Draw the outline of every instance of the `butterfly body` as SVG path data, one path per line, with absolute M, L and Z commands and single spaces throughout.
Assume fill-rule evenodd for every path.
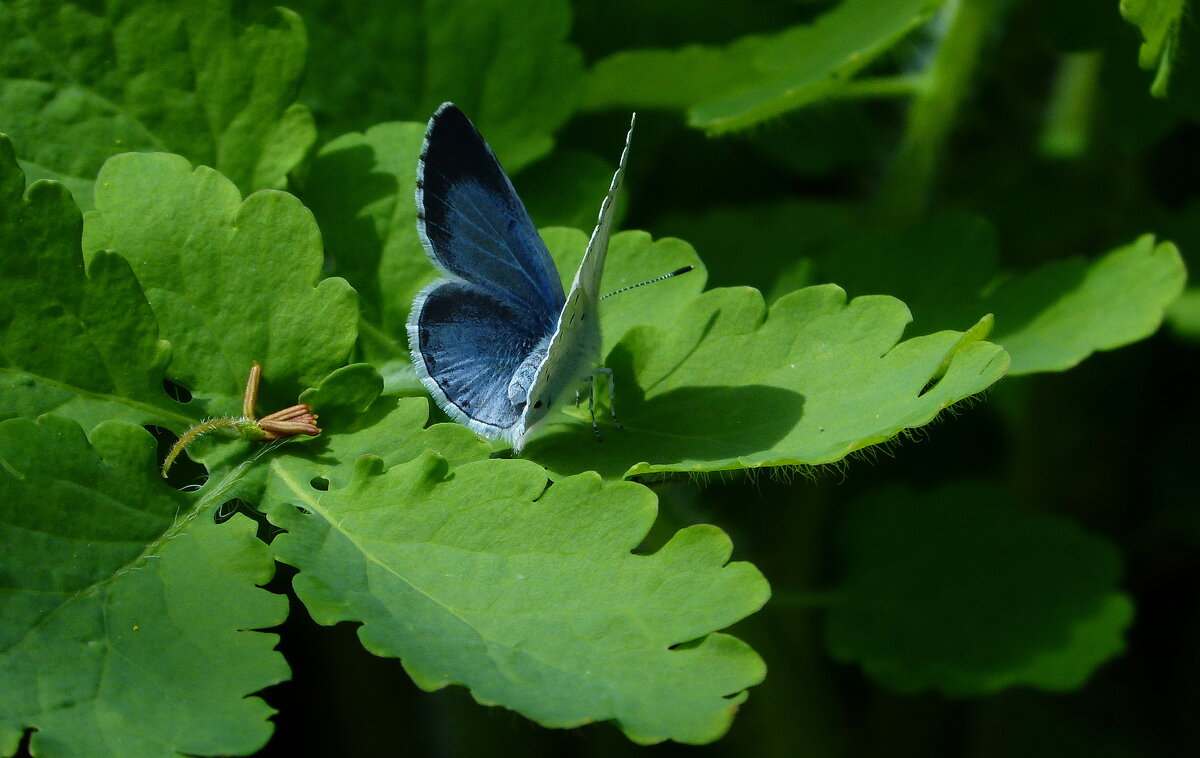
M 526 438 L 547 415 L 566 392 L 591 373 L 599 361 L 602 341 L 598 313 L 599 287 L 632 128 L 616 174 L 600 210 L 598 223 L 570 288 L 564 293 L 560 278 L 547 249 L 507 176 L 473 125 L 454 105 L 446 103 L 431 117 L 419 165 L 417 185 L 418 230 L 430 260 L 445 276 L 419 292 L 407 326 L 416 373 L 448 415 L 484 436 L 508 440 L 519 453 Z

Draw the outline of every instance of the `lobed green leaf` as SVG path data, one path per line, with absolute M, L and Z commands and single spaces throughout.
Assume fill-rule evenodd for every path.
M 404 327 L 415 295 L 437 275 L 425 256 L 417 233 L 414 191 L 418 159 L 425 131 L 424 123 L 379 123 L 362 134 L 348 133 L 324 145 L 313 162 L 303 195 L 321 227 L 334 274 L 344 277 L 359 293 L 363 356 L 380 363 L 390 359 L 408 360 Z
M 624 293 L 602 304 L 605 365 L 614 371 L 617 412 L 625 433 L 604 424 L 605 445 L 592 442 L 584 410 L 561 415 L 527 445 L 527 455 L 559 475 L 592 469 L 612 478 L 661 471 L 703 471 L 834 462 L 859 449 L 885 442 L 906 429 L 929 423 L 941 410 L 990 386 L 1005 373 L 1009 360 L 999 347 L 980 340 L 978 335 L 947 331 L 900 341 L 911 316 L 903 303 L 887 296 L 864 296 L 848 302 L 842 289 L 828 284 L 788 294 L 767 310 L 760 293 L 749 288 L 724 288 L 704 292 L 703 268 L 674 280 Z M 653 241 L 643 232 L 624 232 L 613 237 L 602 289 L 609 292 L 686 264 L 701 265 L 689 245 L 677 239 Z M 544 233 L 562 272 L 573 270 L 586 241 L 581 232 L 555 229 Z
M 1095 351 L 1111 350 L 1144 339 L 1159 329 L 1168 307 L 1182 294 L 1187 276 L 1179 251 L 1172 242 L 1156 242 L 1154 235 L 1146 234 L 1131 243 L 1115 249 L 1091 262 L 1078 258 L 1054 262 L 1000 284 L 987 298 L 997 315 L 997 328 L 994 339 L 1014 355 L 1013 372 L 1021 374 L 1069 369 Z
M 158 475 L 154 440 L 141 427 L 111 421 L 93 428 L 90 441 L 73 421 L 46 415 L 41 420 L 11 419 L 0 423 L 0 573 L 6 577 L 0 608 L 0 753 L 13 754 L 24 730 L 35 729 L 29 748 L 33 755 L 103 757 L 245 754 L 260 748 L 271 735 L 271 708 L 251 693 L 289 678 L 288 666 L 274 647 L 277 636 L 248 631 L 281 624 L 287 613 L 287 600 L 257 588 L 272 577 L 274 564 L 267 546 L 257 539 L 255 523 L 239 516 L 218 527 L 213 520 L 213 501 L 171 490 Z
M 318 623 L 361 622 L 361 641 L 374 654 L 399 657 L 417 684 L 428 691 L 454 683 L 465 684 L 479 702 L 512 708 L 547 726 L 564 727 L 612 719 L 635 741 L 709 742 L 723 734 L 749 686 L 763 678 L 763 663 L 745 643 L 715 632 L 760 608 L 768 596 L 767 583 L 751 564 L 729 563 L 730 543 L 724 533 L 709 525 L 687 528 L 651 556 L 632 553 L 655 519 L 655 497 L 639 484 L 602 481 L 595 473 L 566 479 L 547 489 L 544 470 L 528 461 L 480 460 L 450 468 L 442 457 L 427 453 L 402 463 L 386 448 L 386 460 L 369 455 L 333 467 L 299 457 L 272 460 L 265 504 L 272 521 L 288 530 L 271 544 L 278 558 L 300 569 L 293 587 Z M 409 438 L 422 436 L 423 412 L 409 418 Z M 342 445 L 359 446 L 352 439 L 365 432 L 350 432 Z M 424 407 L 423 400 L 409 399 L 401 407 Z
M 1159 329 L 1168 306 L 1181 294 L 1187 275 L 1178 250 L 1171 242 L 1156 242 L 1153 235 L 1145 235 L 1092 261 L 1077 258 L 1048 262 L 1026 273 L 1004 276 L 998 271 L 998 242 L 990 225 L 978 218 L 951 215 L 898 234 L 879 232 L 862 236 L 838 247 L 821 262 L 824 275 L 856 292 L 888 292 L 902 298 L 912 309 L 923 331 L 944 328 L 974 313 L 992 312 L 997 324 L 990 338 L 1011 354 L 1013 375 L 1067 370 L 1098 350 L 1111 350 L 1143 339 Z
M 127 151 L 167 151 L 185 154 L 191 161 L 216 167 L 244 191 L 285 186 L 286 176 L 311 148 L 317 134 L 307 109 L 294 103 L 306 63 L 307 43 L 301 18 L 287 9 L 272 9 L 261 21 L 241 28 L 232 16 L 229 0 L 199 0 L 187 3 L 155 2 L 112 2 L 99 9 L 90 4 L 42 0 L 0 4 L 0 69 L 0 130 L 11 134 L 20 157 L 45 175 L 66 178 L 81 205 L 90 203 L 90 193 L 80 192 L 110 156 Z
M 574 112 L 582 69 L 581 53 L 566 41 L 572 24 L 568 0 L 529 0 L 517 4 L 496 0 L 403 0 L 396 2 L 302 0 L 289 6 L 315 21 L 312 26 L 313 47 L 323 60 L 337 63 L 310 67 L 304 93 L 329 135 L 362 130 L 382 122 L 404 120 L 424 122 L 443 101 L 453 101 L 469 114 L 508 169 L 514 171 L 548 153 L 553 148 L 553 135 Z
M 758 283 L 770 283 L 771 300 L 812 282 L 835 282 L 853 295 L 886 293 L 901 299 L 910 308 L 921 334 L 958 327 L 990 312 L 995 316 L 995 328 L 988 340 L 1002 346 L 1012 357 L 1012 375 L 1067 370 L 1097 351 L 1115 349 L 1146 338 L 1159 328 L 1169 307 L 1186 319 L 1185 305 L 1175 306 L 1186 281 L 1186 266 L 1175 244 L 1144 235 L 1095 259 L 1074 258 L 1048 262 L 1021 274 L 1001 271 L 999 243 L 994 228 L 980 217 L 947 213 L 903 230 L 855 227 L 853 216 L 846 207 L 800 202 L 787 202 L 760 208 L 721 208 L 700 216 L 676 215 L 664 227 L 689 236 L 709 260 L 719 261 L 725 281 L 741 270 L 746 238 L 760 240 L 763 246 L 789 251 L 794 261 L 789 266 L 752 256 L 745 266 Z
M 25 177 L 17 166 L 10 141 L 0 136 L 0 419 L 51 412 L 74 419 L 88 429 L 105 420 L 121 419 L 137 423 L 155 423 L 180 428 L 190 423 L 183 407 L 169 399 L 161 384 L 171 355 L 170 346 L 159 338 L 158 324 L 132 269 L 122 257 L 106 253 L 96 254 L 85 268 L 80 245 L 82 222 L 78 208 L 62 185 L 45 181 L 36 182 L 25 191 Z
M 234 184 L 216 171 L 202 166 L 194 168 L 183 157 L 165 154 L 126 154 L 110 159 L 97 177 L 95 209 L 86 215 L 82 246 L 90 258 L 107 249 L 129 261 L 153 308 L 164 337 L 173 345 L 170 377 L 190 390 L 209 414 L 240 414 L 242 390 L 252 361 L 263 364 L 265 406 L 290 406 L 298 393 L 345 363 L 356 337 L 357 306 L 355 293 L 343 279 L 320 279 L 323 257 L 320 235 L 312 215 L 290 194 L 266 189 L 243 199 Z

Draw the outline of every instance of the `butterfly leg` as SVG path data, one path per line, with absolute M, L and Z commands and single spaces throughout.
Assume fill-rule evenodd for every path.
M 595 437 L 597 442 L 603 442 L 595 415 L 594 403 L 596 376 L 597 371 L 587 378 L 588 386 L 588 408 Z
M 595 370 L 594 374 L 606 374 L 608 378 L 608 395 L 610 415 L 614 426 L 619 430 L 624 431 L 625 429 L 618 420 L 615 411 L 615 378 L 611 369 L 605 368 L 600 368 Z

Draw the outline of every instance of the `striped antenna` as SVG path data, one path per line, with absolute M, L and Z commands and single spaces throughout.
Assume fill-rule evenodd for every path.
M 680 268 L 674 271 L 649 280 L 623 287 L 615 291 L 602 296 L 598 299 L 603 300 L 613 296 L 636 288 L 655 283 L 692 271 L 696 267 L 689 265 Z

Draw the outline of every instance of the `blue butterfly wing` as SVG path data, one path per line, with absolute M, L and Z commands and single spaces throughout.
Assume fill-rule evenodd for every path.
M 419 164 L 417 186 L 418 230 L 430 259 L 444 272 L 515 301 L 548 332 L 552 330 L 565 301 L 563 286 L 547 249 L 511 183 L 478 131 L 458 108 L 449 103 L 443 104 L 430 120 Z
M 517 368 L 544 337 L 538 324 L 522 314 L 517 304 L 465 281 L 441 280 L 425 288 L 417 297 L 408 325 L 409 340 L 417 372 L 441 408 L 457 421 L 488 437 L 508 437 L 521 418 L 524 405 L 516 406 L 509 400 L 508 386 Z
M 417 296 L 408 323 L 409 342 L 416 371 L 440 407 L 455 420 L 488 437 L 512 438 L 525 408 L 510 401 L 508 388 L 518 367 L 552 334 L 565 300 L 561 281 L 545 246 L 507 176 L 474 126 L 454 105 L 448 103 L 439 108 L 429 122 L 419 164 L 417 182 L 418 230 L 430 260 L 449 277 L 430 284 Z

